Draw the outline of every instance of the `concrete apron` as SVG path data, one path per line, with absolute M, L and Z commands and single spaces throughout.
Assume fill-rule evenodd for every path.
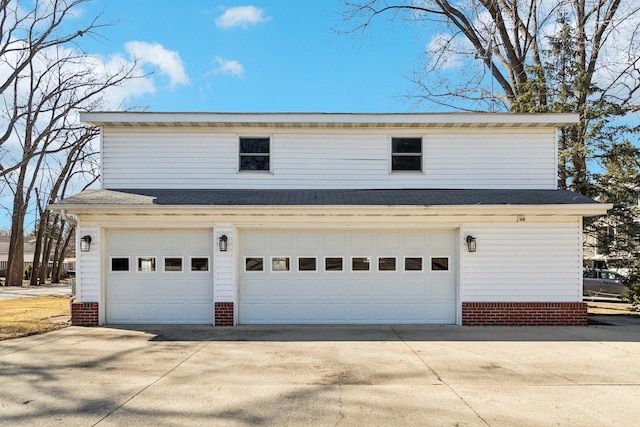
M 229 426 L 244 425 L 403 425 L 514 426 L 549 425 L 604 426 L 636 425 L 640 387 L 640 327 L 634 323 L 616 326 L 491 328 L 401 326 L 271 327 L 153 327 L 91 328 L 72 327 L 39 336 L 0 342 L 0 420 L 2 425 L 120 426 L 125 424 L 166 426 L 187 425 Z

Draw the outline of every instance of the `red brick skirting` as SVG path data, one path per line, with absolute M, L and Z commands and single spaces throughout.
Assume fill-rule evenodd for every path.
M 214 302 L 214 310 L 215 326 L 233 326 L 234 322 L 234 302 Z
M 71 324 L 74 326 L 98 326 L 98 302 L 86 302 L 82 303 L 78 302 L 73 302 L 71 306 Z
M 587 326 L 587 303 L 579 302 L 462 302 L 462 324 L 466 326 L 490 326 L 494 325 L 501 326 Z

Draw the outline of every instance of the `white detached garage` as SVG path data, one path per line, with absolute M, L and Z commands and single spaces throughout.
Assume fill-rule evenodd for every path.
M 586 324 L 586 305 L 582 301 L 582 217 L 604 214 L 609 207 L 575 193 L 556 189 L 556 128 L 576 122 L 575 115 L 451 114 L 243 114 L 83 113 L 84 122 L 102 127 L 102 189 L 84 191 L 51 207 L 77 222 L 77 291 L 71 311 L 74 325 L 121 324 L 382 324 Z M 82 237 L 90 238 L 91 246 L 80 251 Z M 144 163 L 136 157 L 145 152 Z

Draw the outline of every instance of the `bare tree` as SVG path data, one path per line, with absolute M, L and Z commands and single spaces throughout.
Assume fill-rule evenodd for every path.
M 418 74 L 414 79 L 419 88 L 418 93 L 411 96 L 420 102 L 461 110 L 482 111 L 499 109 L 520 112 L 578 112 L 581 116 L 580 124 L 562 131 L 560 149 L 565 161 L 560 164 L 559 186 L 590 194 L 587 159 L 593 148 L 594 133 L 604 120 L 638 110 L 638 91 L 640 87 L 640 38 L 638 32 L 640 21 L 640 3 L 634 0 L 471 0 L 465 2 L 442 0 L 385 0 L 347 1 L 346 18 L 353 24 L 352 31 L 365 30 L 378 19 L 408 20 L 428 27 L 433 35 L 426 49 L 428 56 L 424 74 Z M 558 91 L 559 75 L 562 71 L 553 67 L 563 62 L 565 87 L 570 87 L 570 93 Z M 568 43 L 554 53 L 553 41 Z
M 78 110 L 94 110 L 102 105 L 105 92 L 136 76 L 136 64 L 123 64 L 115 70 L 100 69 L 92 58 L 81 51 L 76 44 L 79 37 L 92 33 L 101 26 L 97 21 L 98 17 L 79 29 L 68 32 L 66 21 L 72 17 L 75 9 L 87 0 L 36 0 L 31 10 L 25 11 L 18 6 L 17 1 L 0 0 L 1 56 L 3 60 L 0 66 L 10 71 L 7 78 L 0 85 L 0 96 L 7 112 L 1 123 L 7 128 L 0 135 L 3 166 L 0 171 L 13 195 L 10 249 L 7 271 L 7 285 L 22 285 L 23 271 L 24 221 L 37 187 L 43 192 L 56 195 L 67 178 L 75 175 L 76 168 L 82 165 L 82 151 L 96 132 L 86 129 L 78 120 Z M 56 173 L 57 177 L 48 181 L 52 187 L 45 190 L 42 186 L 42 174 L 55 158 L 66 159 Z M 38 252 L 50 251 L 51 245 L 40 236 Z M 50 221 L 46 220 L 39 225 L 49 227 Z
M 70 25 L 71 18 L 78 7 L 90 0 L 36 0 L 31 9 L 24 9 L 24 4 L 20 5 L 17 0 L 0 0 L 0 56 L 3 69 L 9 71 L 1 74 L 0 83 L 0 95 L 16 84 L 41 53 L 57 46 L 61 46 L 75 43 L 77 39 L 86 35 L 96 35 L 96 31 L 107 24 L 99 24 L 100 14 L 87 23 L 83 24 L 77 20 L 72 21 L 77 25 Z M 11 136 L 14 127 L 24 114 L 12 100 L 5 99 L 5 111 L 3 115 L 3 127 L 0 131 L 0 146 L 7 142 Z M 0 163 L 0 174 L 4 171 Z
M 65 156 L 49 156 L 49 162 L 53 158 L 54 164 L 47 168 L 49 174 L 42 174 L 41 188 L 48 188 L 48 193 L 43 194 L 36 188 L 36 206 L 38 210 L 39 220 L 36 228 L 33 267 L 34 273 L 31 278 L 31 284 L 36 285 L 44 282 L 49 275 L 48 261 L 51 257 L 53 250 L 53 266 L 51 274 L 52 282 L 60 282 L 61 266 L 66 254 L 70 238 L 73 233 L 73 224 L 68 223 L 58 214 L 54 215 L 47 209 L 48 205 L 56 202 L 65 197 L 69 185 L 80 178 L 86 188 L 94 183 L 99 177 L 99 168 L 97 164 L 98 151 L 93 149 L 91 144 L 100 131 L 94 127 L 86 127 L 79 130 L 79 135 L 66 135 L 75 141 L 67 151 Z

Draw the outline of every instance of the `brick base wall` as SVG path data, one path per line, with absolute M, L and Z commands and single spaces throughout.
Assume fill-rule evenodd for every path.
M 588 321 L 587 316 L 587 303 L 579 302 L 462 302 L 462 324 L 468 326 L 586 326 Z
M 86 302 L 82 303 L 78 302 L 73 302 L 71 306 L 71 326 L 98 326 L 98 302 Z
M 214 312 L 215 326 L 233 326 L 234 322 L 234 302 L 214 302 Z

